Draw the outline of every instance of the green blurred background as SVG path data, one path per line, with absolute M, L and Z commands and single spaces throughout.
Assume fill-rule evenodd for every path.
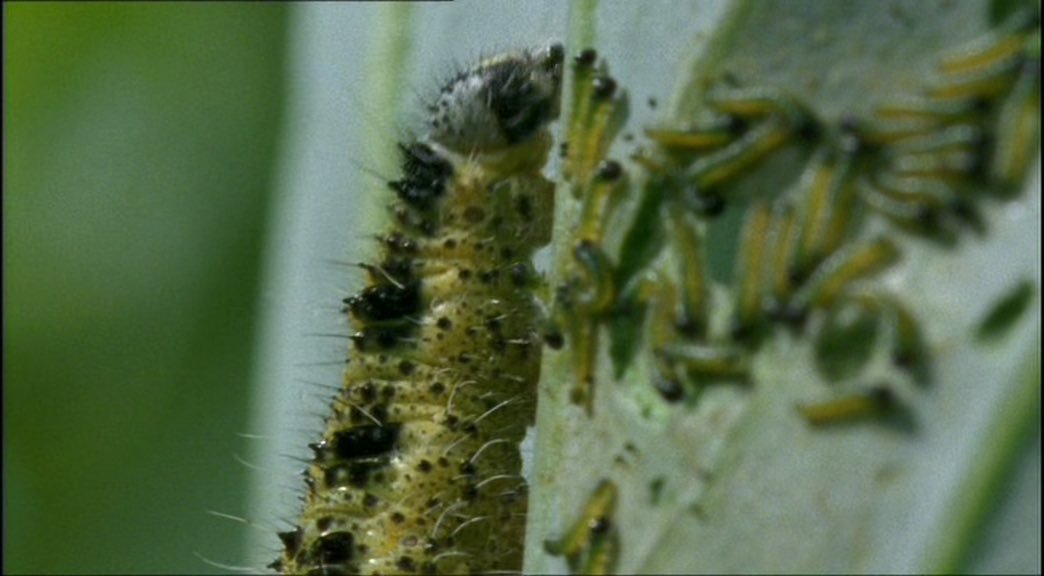
M 243 515 L 248 469 L 234 455 L 249 451 L 239 433 L 246 429 L 259 271 L 282 107 L 287 6 L 265 4 L 5 3 L 4 120 L 4 573 L 222 573 L 193 555 L 236 564 L 248 526 L 207 515 L 208 510 Z

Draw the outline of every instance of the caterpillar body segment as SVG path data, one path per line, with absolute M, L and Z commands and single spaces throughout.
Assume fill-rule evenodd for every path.
M 941 58 L 938 67 L 943 79 L 926 91 L 932 99 L 944 101 L 951 100 L 1000 99 L 1012 91 L 1012 87 L 1019 77 L 1030 68 L 1036 68 L 1039 77 L 1040 23 L 1039 4 L 1028 3 L 994 30 Z
M 590 179 L 594 178 L 601 162 L 607 157 L 609 148 L 626 121 L 629 113 L 629 101 L 625 91 L 617 89 L 617 81 L 609 74 L 606 62 L 598 60 L 598 54 L 592 49 L 585 49 L 574 60 L 572 86 L 571 120 L 568 126 L 564 175 L 572 184 L 573 196 L 579 198 L 584 196 Z
M 545 541 L 544 546 L 548 553 L 557 556 L 564 556 L 571 573 L 598 575 L 614 573 L 620 546 L 619 535 L 613 519 L 619 490 L 611 480 L 603 479 L 597 486 L 587 501 L 578 518 L 567 532 L 557 539 Z
M 1032 63 L 1028 63 L 1023 69 L 1010 94 L 1000 108 L 997 123 L 997 150 L 992 156 L 989 168 L 989 176 L 998 183 L 1001 192 L 1006 195 L 1012 195 L 1026 176 L 1034 158 L 1033 150 L 1039 150 L 1041 118 L 1040 109 L 1040 76 L 1039 33 L 1038 29 L 1037 44 L 1037 52 Z
M 751 338 L 760 326 L 765 305 L 766 291 L 768 284 L 766 277 L 769 252 L 768 239 L 772 212 L 768 202 L 756 202 L 748 210 L 748 214 L 742 232 L 739 259 L 734 286 L 736 296 L 735 305 L 736 312 L 732 332 L 739 339 Z
M 810 424 L 814 426 L 822 426 L 842 424 L 846 424 L 870 418 L 879 418 L 887 415 L 895 408 L 897 401 L 893 392 L 886 386 L 874 386 L 866 390 L 844 395 L 835 399 L 816 403 L 798 404 L 797 409 L 798 413 Z
M 858 154 L 846 149 L 819 149 L 809 162 L 805 178 L 799 185 L 804 210 L 796 247 L 791 278 L 797 281 L 807 278 L 814 268 L 840 248 L 845 241 L 857 233 L 861 224 L 855 205 L 857 198 L 853 181 L 862 166 Z
M 710 287 L 706 272 L 706 262 L 704 232 L 691 214 L 672 203 L 673 209 L 668 209 L 666 216 L 670 229 L 674 248 L 678 255 L 678 275 L 680 286 L 680 308 L 674 321 L 667 324 L 675 326 L 686 336 L 698 338 L 706 336 L 709 326 Z

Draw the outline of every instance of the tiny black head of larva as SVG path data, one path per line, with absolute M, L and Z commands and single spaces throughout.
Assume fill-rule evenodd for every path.
M 512 146 L 526 141 L 559 115 L 561 86 L 564 52 L 561 44 L 553 44 L 542 49 L 499 55 L 485 60 L 456 76 L 443 87 L 432 110 L 430 139 L 457 152 L 493 151 Z

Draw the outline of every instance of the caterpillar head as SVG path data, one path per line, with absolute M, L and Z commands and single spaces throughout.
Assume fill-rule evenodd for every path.
M 524 143 L 558 117 L 564 52 L 561 44 L 552 44 L 542 49 L 498 55 L 484 60 L 474 67 L 460 73 L 444 86 L 432 108 L 429 139 L 458 153 L 493 152 Z

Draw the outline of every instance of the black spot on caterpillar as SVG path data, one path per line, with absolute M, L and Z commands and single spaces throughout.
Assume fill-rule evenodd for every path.
M 552 144 L 546 126 L 558 116 L 563 53 L 560 45 L 491 57 L 449 80 L 432 106 L 428 134 L 401 146 L 402 176 L 388 184 L 398 197 L 393 206 L 395 229 L 381 237 L 380 262 L 366 266 L 370 285 L 343 303 L 356 331 L 343 387 L 335 399 L 321 440 L 311 445 L 314 456 L 304 475 L 308 490 L 295 528 L 279 534 L 284 550 L 270 568 L 289 574 L 404 573 L 458 573 L 520 570 L 527 494 L 518 446 L 534 416 L 541 353 L 540 314 L 533 296 L 532 252 L 550 241 L 554 185 L 540 174 Z

